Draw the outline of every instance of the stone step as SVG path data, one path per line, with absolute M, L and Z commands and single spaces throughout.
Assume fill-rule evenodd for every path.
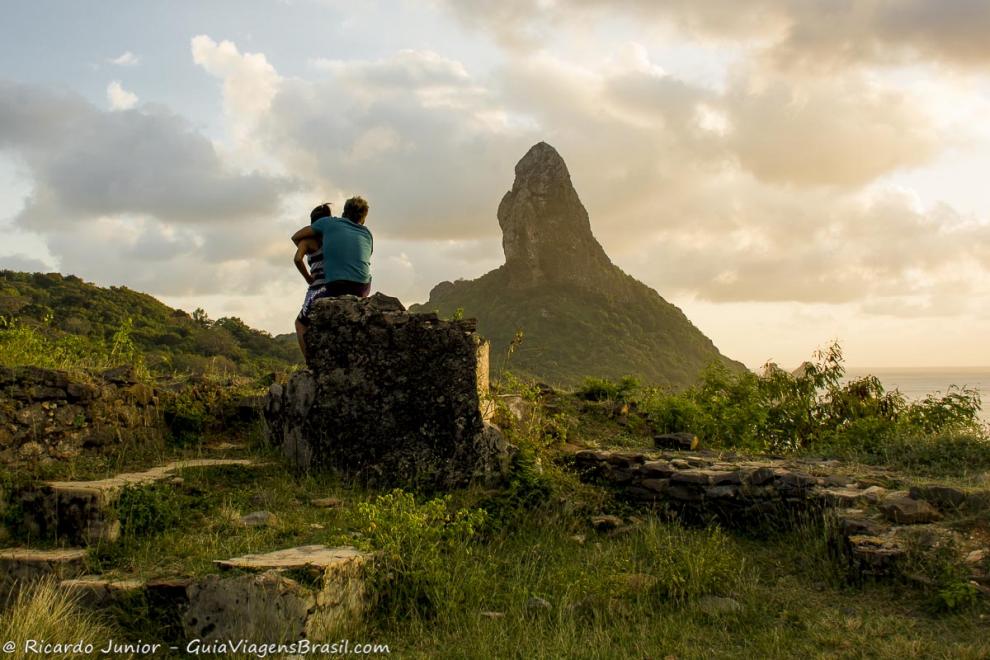
M 261 554 L 251 554 L 215 562 L 226 574 L 209 576 L 190 585 L 188 592 L 188 606 L 183 616 L 183 627 L 188 637 L 230 639 L 257 637 L 262 633 L 295 639 L 330 640 L 342 624 L 355 621 L 363 613 L 365 606 L 364 566 L 371 556 L 351 546 L 333 548 L 321 545 L 307 545 Z
M 22 587 L 50 577 L 59 580 L 74 577 L 83 573 L 87 550 L 79 548 L 34 549 L 30 548 L 8 548 L 0 550 L 0 603 Z
M 23 531 L 36 538 L 53 537 L 60 541 L 75 544 L 90 545 L 101 542 L 113 542 L 119 537 L 120 523 L 112 511 L 112 506 L 125 488 L 147 486 L 171 478 L 178 472 L 185 469 L 230 466 L 257 466 L 253 461 L 246 459 L 193 459 L 173 462 L 141 472 L 130 472 L 103 479 L 88 481 L 48 481 L 28 487 L 15 495 L 17 503 L 24 512 Z
M 142 581 L 101 576 L 83 576 L 62 580 L 62 587 L 78 596 L 82 605 L 96 609 L 120 605 L 109 612 L 128 612 L 143 599 L 148 611 L 154 612 L 154 620 L 164 622 L 160 633 L 163 640 L 191 640 L 263 639 L 267 642 L 289 642 L 304 638 L 314 642 L 335 640 L 341 625 L 357 622 L 365 609 L 365 588 L 362 569 L 371 556 L 352 547 L 333 547 L 309 545 L 215 561 L 221 572 L 200 577 Z
M 109 579 L 98 576 L 87 575 L 81 577 L 62 580 L 59 585 L 66 591 L 77 598 L 81 605 L 91 607 L 103 607 L 129 598 L 141 593 L 145 587 L 145 583 L 139 580 L 127 579 Z

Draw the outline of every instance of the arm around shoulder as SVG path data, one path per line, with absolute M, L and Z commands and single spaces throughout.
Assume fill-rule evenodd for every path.
M 312 238 L 317 238 L 317 235 L 312 226 L 305 226 L 292 235 L 291 240 L 297 245 L 304 240 Z

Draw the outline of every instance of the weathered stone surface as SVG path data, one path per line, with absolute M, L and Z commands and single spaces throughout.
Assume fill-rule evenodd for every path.
M 66 579 L 83 574 L 86 551 L 80 548 L 68 548 L 44 550 L 25 548 L 0 549 L 0 602 L 21 587 L 49 577 L 57 579 Z
M 888 536 L 864 535 L 851 535 L 847 539 L 849 553 L 855 571 L 862 575 L 882 576 L 890 574 L 895 570 L 896 566 L 907 553 L 906 548 L 896 540 Z
M 104 607 L 133 597 L 142 594 L 145 584 L 138 580 L 113 580 L 102 578 L 98 576 L 84 576 L 84 577 L 62 580 L 60 584 L 61 588 L 76 598 L 81 605 L 92 608 Z
M 614 515 L 599 515 L 591 518 L 591 525 L 598 531 L 608 532 L 623 525 L 623 519 Z
M 933 522 L 941 519 L 941 514 L 926 501 L 911 498 L 906 492 L 900 491 L 887 494 L 880 505 L 880 509 L 889 521 L 901 524 L 920 524 Z
M 433 315 L 406 313 L 397 299 L 377 294 L 365 300 L 348 296 L 317 301 L 306 337 L 308 370 L 296 373 L 285 387 L 271 386 L 266 411 L 270 437 L 301 469 L 331 468 L 373 484 L 439 487 L 498 477 L 507 466 L 508 447 L 496 428 L 484 425 L 479 405 L 487 393 L 487 346 L 464 322 L 439 320 Z
M 881 486 L 873 485 L 863 490 L 863 497 L 869 502 L 873 504 L 879 503 L 887 494 L 887 490 Z
M 242 516 L 239 520 L 241 525 L 248 527 L 265 527 L 277 525 L 278 520 L 277 516 L 268 511 L 255 511 Z
M 661 434 L 654 436 L 654 446 L 660 449 L 689 450 L 694 450 L 698 448 L 699 444 L 699 440 L 697 436 L 692 433 L 682 432 L 672 433 Z
M 960 508 L 966 504 L 968 497 L 967 492 L 961 489 L 952 487 L 936 485 L 912 487 L 910 490 L 910 497 L 919 500 L 924 500 L 932 504 L 941 509 L 946 509 L 950 510 Z
M 252 638 L 281 641 L 305 638 L 315 641 L 325 641 L 336 635 L 343 624 L 355 622 L 366 606 L 363 567 L 369 556 L 349 547 L 304 546 L 258 555 L 250 555 L 217 562 L 218 566 L 260 572 L 234 576 L 212 575 L 192 583 L 186 589 L 188 605 L 181 619 L 187 637 L 214 640 Z M 285 571 L 308 569 L 315 580 L 303 583 L 286 576 Z
M 863 498 L 863 491 L 853 488 L 836 487 L 823 490 L 823 495 L 827 498 L 829 502 L 839 506 L 851 506 L 856 504 L 859 500 Z
M 737 613 L 743 610 L 741 603 L 731 598 L 711 595 L 705 595 L 698 598 L 696 605 L 701 612 L 710 616 L 720 616 Z
M 165 434 L 155 390 L 147 385 L 104 380 L 97 376 L 86 377 L 35 367 L 6 369 L 0 381 L 0 462 L 16 466 L 66 460 L 78 456 L 85 450 L 100 450 L 118 443 L 125 432 L 130 440 L 141 442 L 160 442 Z
M 614 277 L 615 268 L 592 233 L 589 217 L 573 186 L 565 163 L 555 149 L 543 141 L 532 147 L 516 166 L 513 187 L 502 199 L 497 212 L 498 221 L 503 233 L 503 248 L 511 287 L 527 287 L 539 282 L 576 281 L 590 287 L 600 285 L 601 279 Z
M 661 461 L 648 461 L 643 463 L 640 468 L 640 472 L 644 477 L 665 479 L 670 477 L 676 471 L 668 461 L 659 460 Z
M 352 564 L 362 565 L 370 556 L 350 546 L 332 548 L 322 545 L 309 545 L 285 549 L 267 553 L 246 555 L 226 560 L 218 560 L 214 563 L 223 568 L 235 568 L 261 570 L 276 569 L 295 569 L 314 567 L 325 570 Z

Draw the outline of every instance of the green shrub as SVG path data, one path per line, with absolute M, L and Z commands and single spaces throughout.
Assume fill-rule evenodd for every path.
M 677 395 L 658 389 L 646 390 L 639 399 L 640 409 L 655 429 L 661 432 L 693 432 L 710 446 L 735 447 L 776 452 L 806 449 L 838 453 L 862 460 L 886 460 L 893 455 L 913 454 L 917 463 L 939 437 L 967 437 L 973 441 L 955 446 L 981 455 L 980 462 L 990 461 L 985 432 L 979 421 L 980 399 L 977 391 L 952 388 L 944 395 L 931 395 L 921 401 L 908 403 L 898 391 L 887 392 L 880 381 L 872 376 L 841 383 L 845 373 L 841 348 L 835 343 L 792 375 L 769 363 L 761 373 L 734 374 L 716 363 L 707 369 L 697 385 Z M 919 450 L 912 450 L 903 443 L 906 437 L 919 444 Z
M 579 398 L 591 401 L 602 401 L 629 402 L 641 386 L 639 380 L 632 376 L 625 376 L 617 383 L 605 378 L 598 378 L 590 377 L 585 379 L 583 385 L 575 392 Z
M 486 519 L 486 513 L 479 509 L 450 511 L 450 495 L 417 503 L 412 494 L 398 490 L 358 505 L 359 524 L 365 540 L 376 553 L 370 588 L 378 613 L 386 618 L 411 616 L 431 618 L 450 608 L 456 607 L 458 600 L 458 578 L 450 571 L 449 556 L 454 553 L 470 553 L 470 542 Z
M 158 534 L 178 524 L 181 519 L 182 509 L 180 500 L 174 489 L 163 485 L 154 485 L 150 486 L 126 486 L 114 506 L 121 523 L 121 530 L 124 537 L 133 538 Z

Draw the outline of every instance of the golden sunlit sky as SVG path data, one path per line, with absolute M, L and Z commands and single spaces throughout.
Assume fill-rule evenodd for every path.
M 42 1 L 6 5 L 0 38 L 0 268 L 70 272 L 102 285 L 126 285 L 188 310 L 202 305 L 212 317 L 233 315 L 274 333 L 289 332 L 306 287 L 292 266 L 289 233 L 306 223 L 312 206 L 362 193 L 372 204 L 367 226 L 375 233 L 374 289 L 419 303 L 439 281 L 476 277 L 503 262 L 496 206 L 511 185 L 514 164 L 535 141 L 546 140 L 564 156 L 597 236 L 615 263 L 682 308 L 724 353 L 755 368 L 767 360 L 794 366 L 835 338 L 852 366 L 990 366 L 990 3 L 980 0 L 671 0 L 447 0 L 356 3 L 318 0 L 138 3 Z

